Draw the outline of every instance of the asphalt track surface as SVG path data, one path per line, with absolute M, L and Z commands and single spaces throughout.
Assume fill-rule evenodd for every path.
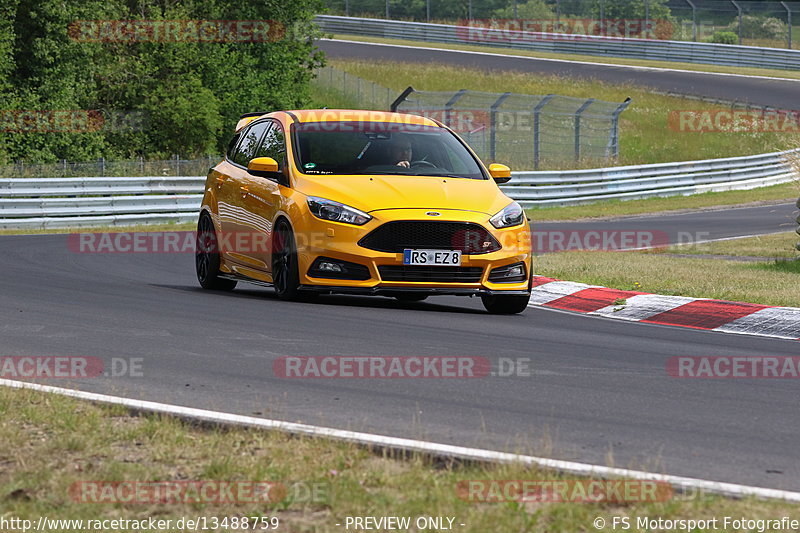
M 709 73 L 662 70 L 646 70 L 614 65 L 605 65 L 549 60 L 497 54 L 488 46 L 485 53 L 476 53 L 363 43 L 322 40 L 317 42 L 318 47 L 330 58 L 356 59 L 374 62 L 388 61 L 405 62 L 441 63 L 488 71 L 513 71 L 545 75 L 554 75 L 578 79 L 592 79 L 617 84 L 629 84 L 652 88 L 662 92 L 672 92 L 700 96 L 711 96 L 723 100 L 736 101 L 788 110 L 797 109 L 800 90 L 800 81 L 771 79 L 713 74 Z M 703 103 L 697 103 L 690 108 L 702 107 Z
M 670 356 L 799 356 L 798 342 L 608 320 L 536 308 L 508 317 L 486 315 L 478 300 L 443 296 L 413 305 L 379 297 L 327 296 L 315 304 L 277 301 L 271 289 L 242 285 L 231 293 L 204 292 L 197 286 L 191 254 L 92 254 L 71 252 L 65 235 L 0 236 L 0 264 L 3 270 L 0 325 L 3 355 L 71 355 L 100 357 L 110 366 L 112 358 L 141 358 L 141 376 L 63 381 L 49 379 L 48 384 L 160 402 L 461 445 L 527 453 L 604 465 L 626 466 L 671 474 L 800 491 L 800 413 L 797 409 L 797 380 L 685 379 L 670 377 L 665 368 Z M 273 373 L 273 360 L 286 355 L 386 356 L 391 355 L 475 356 L 489 358 L 496 369 L 500 358 L 530 358 L 530 376 L 440 379 L 285 379 Z
M 721 208 L 710 210 L 697 210 L 671 214 L 661 213 L 651 215 L 631 216 L 608 219 L 561 222 L 537 221 L 537 216 L 546 217 L 548 211 L 534 212 L 532 216 L 532 226 L 535 240 L 538 232 L 542 234 L 538 238 L 542 244 L 541 251 L 558 251 L 553 239 L 554 234 L 563 234 L 563 239 L 566 243 L 572 233 L 599 232 L 607 237 L 609 243 L 623 243 L 622 232 L 628 232 L 628 240 L 638 241 L 643 238 L 642 245 L 647 240 L 652 241 L 652 246 L 671 244 L 688 244 L 753 235 L 761 235 L 780 232 L 790 232 L 797 228 L 797 208 L 793 202 L 754 206 Z M 633 248 L 640 247 L 632 243 L 619 248 Z

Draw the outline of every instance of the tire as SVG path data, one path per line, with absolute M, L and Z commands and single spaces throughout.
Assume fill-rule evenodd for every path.
M 220 278 L 220 256 L 218 248 L 218 242 L 213 222 L 208 214 L 204 212 L 200 217 L 196 236 L 196 245 L 195 262 L 197 278 L 201 287 L 208 290 L 230 291 L 236 287 L 237 281 Z
M 396 299 L 401 302 L 420 302 L 426 299 L 429 295 L 410 292 L 411 293 L 403 293 L 393 294 L 392 296 Z
M 281 220 L 276 226 L 274 233 L 272 260 L 272 271 L 273 283 L 276 294 L 281 300 L 300 300 L 298 265 L 295 240 L 290 226 L 285 220 Z
M 520 313 L 526 309 L 531 295 L 527 295 L 485 295 L 481 296 L 482 303 L 487 311 L 492 314 L 515 314 Z

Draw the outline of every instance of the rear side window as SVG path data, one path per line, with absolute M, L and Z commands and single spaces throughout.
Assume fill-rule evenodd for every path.
M 231 159 L 234 163 L 245 166 L 253 159 L 257 147 L 266 129 L 270 126 L 270 122 L 265 121 L 254 124 L 247 128 L 241 135 L 241 139 L 233 153 Z
M 280 171 L 284 169 L 286 157 L 286 147 L 284 131 L 280 123 L 273 122 L 271 127 L 266 133 L 254 157 L 271 157 L 278 163 Z

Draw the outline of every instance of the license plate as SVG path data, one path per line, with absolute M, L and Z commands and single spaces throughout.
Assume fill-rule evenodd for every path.
M 425 265 L 434 266 L 461 266 L 461 250 L 439 250 L 417 249 L 404 249 L 403 264 L 419 266 Z

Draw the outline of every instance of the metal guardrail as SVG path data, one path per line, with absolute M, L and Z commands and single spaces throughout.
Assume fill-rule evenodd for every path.
M 610 199 L 636 199 L 660 196 L 686 195 L 729 190 L 742 190 L 788 182 L 798 178 L 797 172 L 788 161 L 787 156 L 800 151 L 789 151 L 741 157 L 695 161 L 583 170 L 528 172 L 513 172 L 511 180 L 502 190 L 526 207 L 538 207 L 572 205 L 595 202 Z
M 189 222 L 196 219 L 201 201 L 205 177 L 148 176 L 144 177 L 113 177 L 0 179 L 0 229 L 34 229 L 103 226 L 179 222 Z
M 637 59 L 710 64 L 745 67 L 796 70 L 800 69 L 800 50 L 769 48 L 694 42 L 619 38 L 588 35 L 581 35 L 579 39 L 564 34 L 537 32 L 531 32 L 376 19 L 318 15 L 314 20 L 324 32 L 328 33 L 457 44 L 481 45 L 557 53 L 595 55 Z
M 123 225 L 170 222 L 191 222 L 196 219 L 202 196 L 205 177 L 128 177 L 0 179 L 0 229 L 31 229 Z M 502 187 L 503 191 L 526 207 L 572 205 L 614 199 L 633 199 L 657 196 L 686 195 L 714 191 L 747 189 L 797 180 L 797 172 L 786 158 L 799 150 L 722 159 L 568 171 L 518 171 L 512 173 L 512 180 Z

